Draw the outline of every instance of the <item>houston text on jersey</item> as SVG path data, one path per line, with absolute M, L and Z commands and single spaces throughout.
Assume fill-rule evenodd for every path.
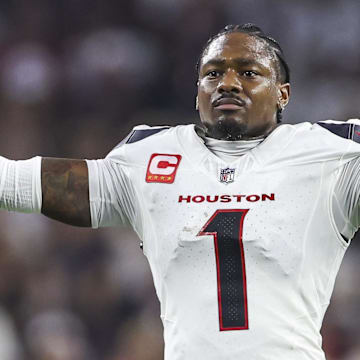
M 267 201 L 275 201 L 275 196 L 274 192 L 269 194 L 254 194 L 248 195 L 244 194 L 226 195 L 179 195 L 178 202 L 181 203 L 200 203 L 205 202 L 214 203 L 218 202 L 223 203 L 236 202 L 238 203 L 244 201 L 250 202 Z

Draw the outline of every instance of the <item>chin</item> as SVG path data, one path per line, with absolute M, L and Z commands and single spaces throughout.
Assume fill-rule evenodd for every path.
M 234 117 L 222 116 L 224 117 L 219 118 L 214 127 L 214 129 L 223 139 L 230 140 L 240 140 L 247 132 L 247 124 L 243 119 L 239 119 Z

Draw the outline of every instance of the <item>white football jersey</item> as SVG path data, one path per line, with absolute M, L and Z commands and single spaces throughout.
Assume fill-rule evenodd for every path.
M 92 226 L 96 227 L 131 223 L 143 243 L 143 250 L 149 262 L 161 308 L 161 316 L 164 326 L 165 360 L 221 360 L 238 359 L 261 360 L 324 360 L 320 330 L 324 314 L 328 306 L 339 266 L 350 241 L 358 227 L 359 165 L 360 146 L 355 140 L 360 137 L 355 124 L 328 121 L 318 124 L 280 125 L 261 143 L 234 161 L 227 163 L 209 151 L 195 131 L 194 125 L 178 126 L 173 128 L 140 126 L 135 128 L 129 136 L 104 159 L 88 161 Z

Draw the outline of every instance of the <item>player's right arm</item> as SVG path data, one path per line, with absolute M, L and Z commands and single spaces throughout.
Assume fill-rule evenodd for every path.
M 68 224 L 94 228 L 108 226 L 114 226 L 122 224 L 131 224 L 138 233 L 142 232 L 141 206 L 138 201 L 134 185 L 135 176 L 130 174 L 131 168 L 125 148 L 129 144 L 133 144 L 145 138 L 168 129 L 164 126 L 151 128 L 142 126 L 131 131 L 128 137 L 109 154 L 105 159 L 95 160 L 82 160 L 51 158 L 41 158 L 41 195 L 42 199 L 41 212 L 49 217 Z
M 11 211 L 30 213 L 42 213 L 47 216 L 65 223 L 78 226 L 91 226 L 90 206 L 89 195 L 89 180 L 87 162 L 83 160 L 79 160 L 48 158 L 35 157 L 27 160 L 11 160 L 0 156 L 0 209 Z
M 0 209 L 28 213 L 41 213 L 51 218 L 71 225 L 96 228 L 106 226 L 114 226 L 129 223 L 135 227 L 139 232 L 141 227 L 140 215 L 135 210 L 136 197 L 133 182 L 128 174 L 129 168 L 122 147 L 117 147 L 110 158 L 95 160 L 83 160 L 35 157 L 31 159 L 14 161 L 0 156 Z
M 85 160 L 63 159 L 55 158 L 42 158 L 41 167 L 41 179 L 42 201 L 41 212 L 45 215 L 56 220 L 76 226 L 91 227 L 91 221 L 89 199 L 89 184 L 87 164 Z

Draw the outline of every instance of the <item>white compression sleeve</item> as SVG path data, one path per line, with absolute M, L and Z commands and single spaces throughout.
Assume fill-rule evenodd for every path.
M 0 209 L 11 211 L 26 212 L 33 212 L 40 213 L 41 211 L 42 200 L 41 179 L 41 157 L 37 157 L 27 160 L 18 160 L 20 161 L 9 160 L 0 156 Z

